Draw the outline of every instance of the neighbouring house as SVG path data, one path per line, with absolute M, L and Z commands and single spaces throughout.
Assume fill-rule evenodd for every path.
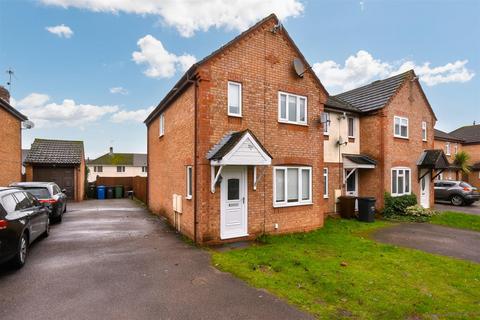
M 293 41 L 274 15 L 270 15 L 190 68 L 167 94 L 145 121 L 148 131 L 148 206 L 151 211 L 163 215 L 182 233 L 200 243 L 214 243 L 247 239 L 266 233 L 285 233 L 311 230 L 323 226 L 325 207 L 323 196 L 323 128 L 321 117 L 328 94 Z
M 10 105 L 10 95 L 8 90 L 1 86 L 0 87 L 0 121 L 1 125 L 0 130 L 0 143 L 2 150 L 0 153 L 0 186 L 7 186 L 11 183 L 21 181 L 22 163 L 22 152 L 21 148 L 22 142 L 22 122 L 29 119 Z
M 455 164 L 455 157 L 457 153 L 462 151 L 462 145 L 465 141 L 446 132 L 434 128 L 434 148 L 443 150 L 450 164 L 448 169 L 447 169 L 439 175 L 438 175 L 437 179 L 442 180 L 455 180 L 462 179 L 462 175 L 459 169 Z
M 134 177 L 136 176 L 147 177 L 147 154 L 127 153 L 114 153 L 112 147 L 110 147 L 110 151 L 107 153 L 93 160 L 87 159 L 86 164 L 88 168 L 88 182 L 92 182 L 96 181 L 97 177 Z
M 378 209 L 384 208 L 384 192 L 389 192 L 393 196 L 397 196 L 414 193 L 423 207 L 430 208 L 434 202 L 434 190 L 432 181 L 440 172 L 448 167 L 448 162 L 443 152 L 434 149 L 434 128 L 436 117 L 413 70 L 360 87 L 334 96 L 330 96 L 325 107 L 324 121 L 329 120 L 324 136 L 326 179 L 329 183 L 328 192 L 325 196 L 329 211 L 334 211 L 337 197 L 343 194 L 358 196 L 374 196 L 377 200 L 376 205 Z
M 471 158 L 470 161 L 472 165 L 472 172 L 467 176 L 466 180 L 471 184 L 475 186 L 480 187 L 480 125 L 475 123 L 472 125 L 464 126 L 453 131 L 449 134 L 463 140 L 462 146 L 462 150 L 469 154 Z
M 80 201 L 84 199 L 85 187 L 85 171 L 84 148 L 83 141 L 52 140 L 48 139 L 35 139 L 30 149 L 24 162 L 26 169 L 26 181 L 56 182 L 61 189 L 65 189 L 69 200 Z

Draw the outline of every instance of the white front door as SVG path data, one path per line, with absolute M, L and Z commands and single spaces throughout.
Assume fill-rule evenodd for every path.
M 346 195 L 351 196 L 358 196 L 358 169 L 354 171 L 356 172 L 351 173 L 352 170 L 355 170 L 353 169 L 345 169 L 345 174 L 346 180 L 345 185 L 346 183 Z
M 246 236 L 248 235 L 247 196 L 247 171 L 245 166 L 225 166 L 221 173 L 222 178 L 221 185 L 221 210 L 220 233 L 221 239 L 226 239 Z
M 430 206 L 429 195 L 430 197 L 430 173 L 427 173 L 420 181 L 420 205 L 424 208 L 429 208 Z

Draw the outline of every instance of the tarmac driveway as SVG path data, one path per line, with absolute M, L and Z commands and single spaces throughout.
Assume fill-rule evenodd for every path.
M 435 205 L 435 209 L 442 212 L 447 211 L 454 211 L 459 212 L 476 215 L 480 215 L 480 201 L 478 201 L 469 206 L 454 206 L 447 203 L 436 203 Z
M 381 229 L 373 234 L 374 239 L 381 242 L 422 250 L 432 253 L 449 256 L 480 263 L 480 232 L 451 228 L 425 223 L 403 223 L 394 226 Z
M 211 267 L 209 254 L 184 242 L 159 219 L 129 200 L 88 201 L 69 205 L 69 211 L 65 216 L 62 224 L 53 226 L 50 237 L 42 240 L 32 246 L 26 266 L 18 272 L 0 268 L 0 319 L 220 319 L 308 319 L 312 318 L 266 292 L 249 287 L 245 283 Z

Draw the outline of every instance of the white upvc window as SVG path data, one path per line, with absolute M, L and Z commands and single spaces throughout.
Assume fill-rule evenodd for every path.
M 355 119 L 352 117 L 348 117 L 348 137 L 350 138 L 354 138 L 355 136 L 355 129 L 354 125 L 355 123 Z
M 142 173 L 147 173 L 147 166 L 142 166 Z
M 273 207 L 285 207 L 312 204 L 312 167 L 300 167 L 276 166 L 274 167 L 273 192 Z
M 94 166 L 94 172 L 99 172 L 99 173 L 103 172 L 103 166 Z
M 191 166 L 187 166 L 186 169 L 186 199 L 192 199 L 192 197 L 193 191 L 192 193 L 193 187 L 193 167 Z
M 163 112 L 159 117 L 159 135 L 160 137 L 164 136 L 165 130 L 165 120 Z
M 454 146 L 454 154 L 456 155 L 458 152 L 458 143 L 455 143 Z
M 323 170 L 324 184 L 324 189 L 323 194 L 324 198 L 328 198 L 329 197 L 328 194 L 329 181 L 328 172 L 328 168 L 324 168 Z
M 278 121 L 284 123 L 290 123 L 294 124 L 307 125 L 307 97 L 298 95 L 291 94 L 283 92 L 279 92 L 278 97 Z
M 117 171 L 118 173 L 122 173 L 125 172 L 125 166 L 117 166 Z
M 242 86 L 240 83 L 229 81 L 228 84 L 228 115 L 230 116 L 241 117 L 242 115 Z
M 407 138 L 409 137 L 408 128 L 408 118 L 396 116 L 394 116 L 394 137 L 403 138 Z
M 402 167 L 396 167 L 391 169 L 391 196 L 399 196 L 409 194 L 411 193 L 411 172 L 410 168 Z
M 446 142 L 445 147 L 445 154 L 449 156 L 451 155 L 450 144 L 450 142 Z
M 422 139 L 423 141 L 427 141 L 427 123 L 424 121 L 422 121 Z
M 330 113 L 326 112 L 325 112 L 320 116 L 322 117 L 321 121 L 323 125 L 323 129 L 324 135 L 329 135 L 330 125 Z

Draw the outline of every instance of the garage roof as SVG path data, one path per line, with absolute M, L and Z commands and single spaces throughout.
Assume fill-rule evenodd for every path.
M 71 165 L 80 164 L 83 158 L 84 152 L 84 148 L 83 141 L 52 140 L 48 139 L 35 139 L 25 160 L 25 163 L 32 164 L 60 164 Z

